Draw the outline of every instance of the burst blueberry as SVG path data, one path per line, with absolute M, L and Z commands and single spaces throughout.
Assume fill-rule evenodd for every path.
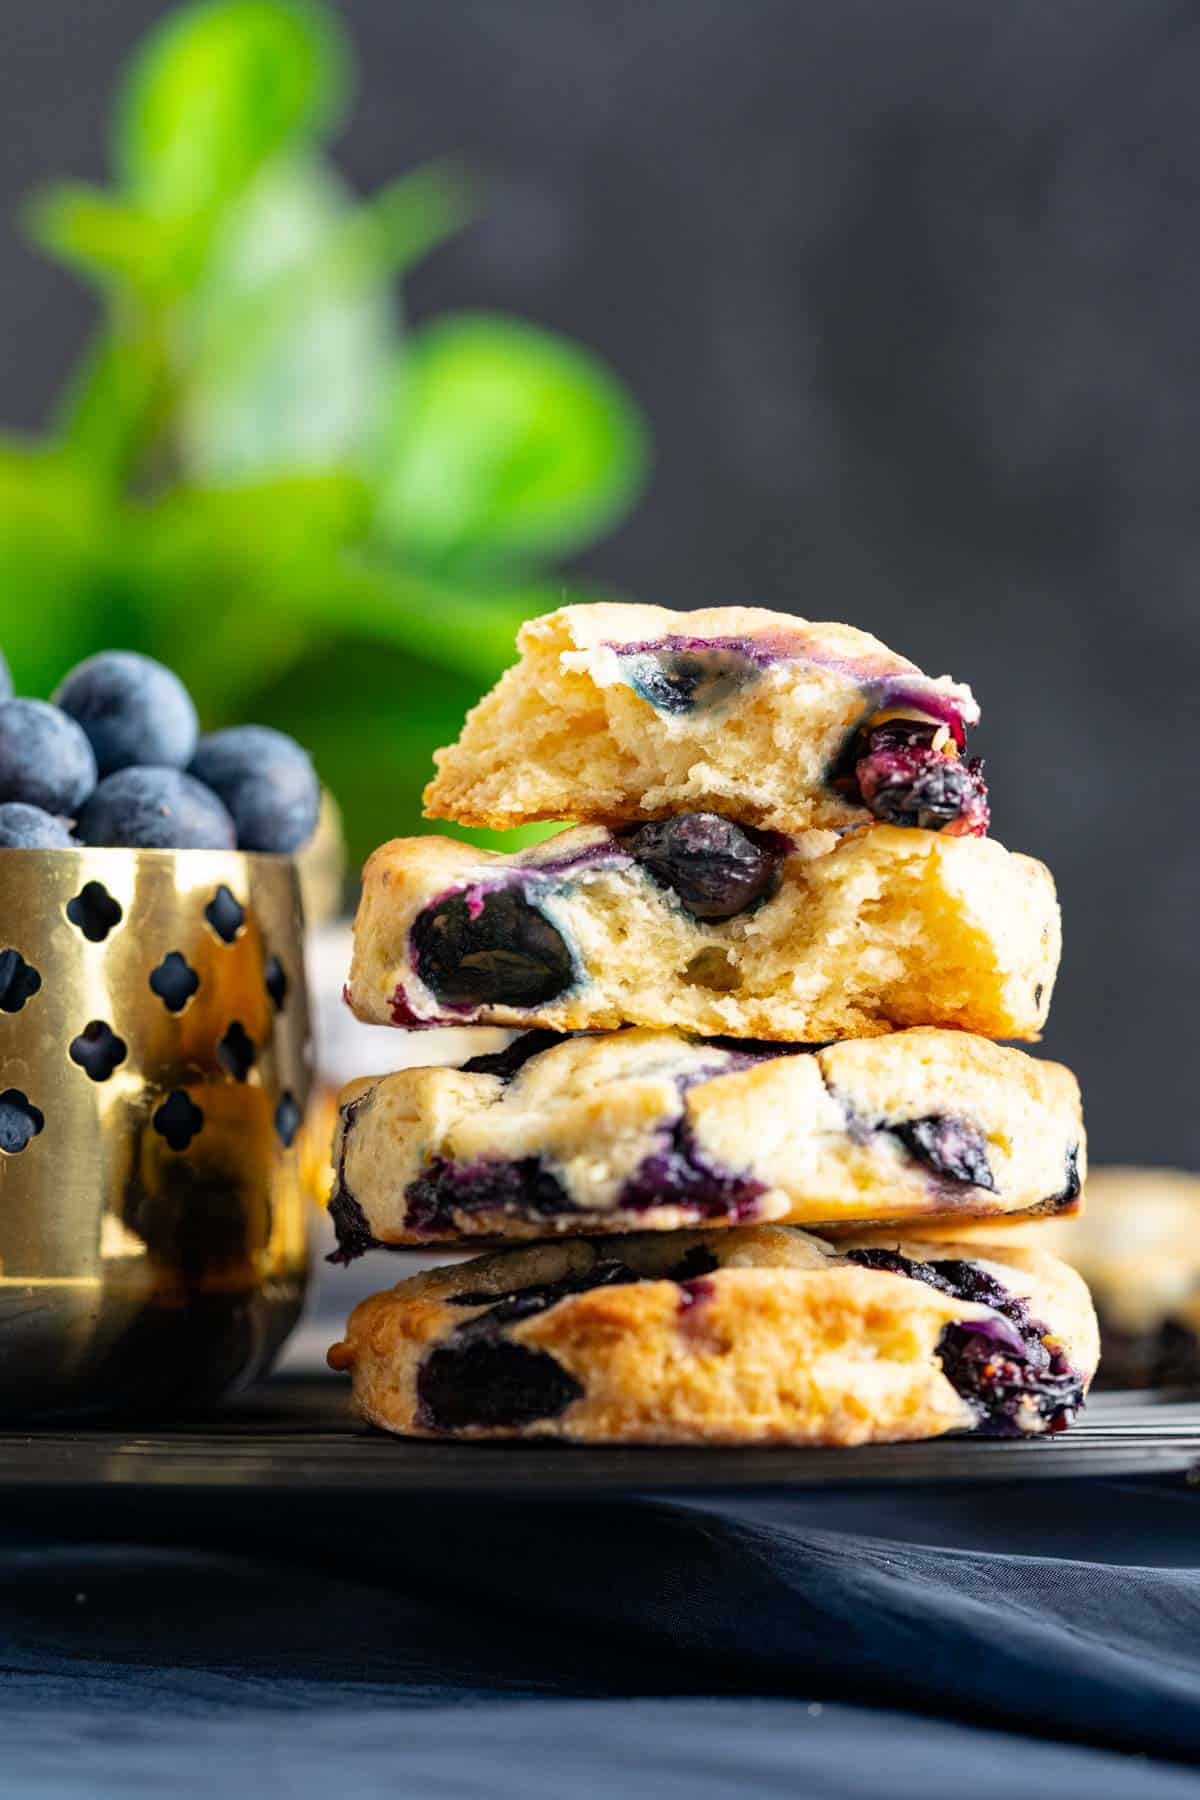
M 915 1260 L 898 1251 L 881 1247 L 848 1251 L 846 1260 L 864 1268 L 905 1276 L 959 1300 L 991 1308 L 995 1317 L 948 1323 L 939 1338 L 938 1351 L 944 1374 L 961 1396 L 977 1411 L 979 1432 L 994 1436 L 1017 1436 L 1029 1431 L 1035 1419 L 1046 1432 L 1062 1431 L 1084 1402 L 1083 1380 L 1041 1322 L 1031 1315 L 1027 1299 L 1010 1291 L 981 1265 L 964 1259 Z
M 69 672 L 54 695 L 55 703 L 78 723 L 90 741 L 101 777 L 134 765 L 185 768 L 195 752 L 199 731 L 197 713 L 185 686 L 172 671 L 146 656 L 126 651 L 107 651 L 87 659 Z
M 66 821 L 51 814 L 39 807 L 14 801 L 0 804 L 0 848 L 39 849 L 72 848 L 74 843 Z
M 96 786 L 97 772 L 92 748 L 80 727 L 56 706 L 36 699 L 15 698 L 0 703 L 0 802 L 21 802 L 57 816 L 73 818 Z
M 309 756 L 295 741 L 272 728 L 250 725 L 222 730 L 201 738 L 189 772 L 215 792 L 233 818 L 240 850 L 292 855 L 310 838 L 315 830 L 320 806 L 320 786 Z
M 219 799 L 207 788 L 180 770 L 165 768 L 130 768 L 117 771 L 103 780 L 79 816 L 77 831 L 81 841 L 90 845 L 158 848 L 227 850 L 235 847 L 234 823 Z
M 989 808 L 980 760 L 960 761 L 955 746 L 936 747 L 944 728 L 930 721 L 897 717 L 856 735 L 850 753 L 850 767 L 834 783 L 845 786 L 881 822 L 898 826 L 947 831 L 951 835 L 985 835 L 989 822 Z

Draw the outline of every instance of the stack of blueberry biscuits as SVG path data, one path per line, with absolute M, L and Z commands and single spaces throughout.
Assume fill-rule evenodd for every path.
M 568 606 L 523 628 L 519 661 L 471 714 L 426 794 L 429 815 L 493 829 L 571 819 L 574 826 L 512 856 L 427 837 L 385 844 L 367 863 L 347 999 L 360 1019 L 411 1029 L 447 1024 L 521 1027 L 506 1051 L 355 1082 L 340 1097 L 331 1211 L 343 1261 L 376 1247 L 484 1247 L 494 1253 L 413 1277 L 359 1305 L 329 1361 L 353 1374 L 356 1403 L 371 1422 L 404 1433 L 474 1437 L 554 1436 L 592 1442 L 858 1444 L 973 1430 L 1015 1436 L 1061 1430 L 1079 1409 L 1099 1359 L 1095 1315 L 1082 1279 L 1011 1222 L 1075 1208 L 1086 1161 L 1078 1089 L 1070 1071 L 992 1040 L 1039 1037 L 1061 951 L 1058 906 L 1048 870 L 988 838 L 987 790 L 964 736 L 979 714 L 969 690 L 919 669 L 857 630 L 742 607 L 681 614 L 644 606 Z

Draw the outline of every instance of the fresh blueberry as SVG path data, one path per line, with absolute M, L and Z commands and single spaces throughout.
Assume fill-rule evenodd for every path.
M 100 777 L 131 766 L 165 766 L 185 769 L 195 751 L 199 727 L 195 708 L 182 682 L 168 668 L 142 655 L 124 651 L 107 651 L 89 658 L 69 672 L 54 695 L 55 703 L 79 723 L 92 745 Z
M 514 887 L 481 895 L 475 889 L 427 908 L 415 921 L 411 933 L 419 979 L 445 1004 L 463 1006 L 498 1004 L 527 1007 L 548 1003 L 572 985 L 576 975 L 567 942 L 549 920 Z
M 14 690 L 11 674 L 6 659 L 0 651 L 0 702 L 12 697 Z
M 40 700 L 17 698 L 0 702 L 0 802 L 19 801 L 61 817 L 74 817 L 95 787 L 98 773 L 90 743 L 80 727 L 57 707 Z
M 0 848 L 41 849 L 75 847 L 66 822 L 36 806 L 14 801 L 0 804 Z
M 159 848 L 234 849 L 235 841 L 234 823 L 219 799 L 205 786 L 177 769 L 157 768 L 125 768 L 105 778 L 79 816 L 77 829 L 80 840 L 90 845 Z
M 657 883 L 672 890 L 685 911 L 700 920 L 722 921 L 744 913 L 768 898 L 776 887 L 787 844 L 779 835 L 745 828 L 712 812 L 682 814 L 642 825 L 622 840 L 626 849 Z
M 308 754 L 292 739 L 270 728 L 252 725 L 226 729 L 201 738 L 189 772 L 217 794 L 234 820 L 239 849 L 291 855 L 309 839 L 316 827 L 320 804 L 320 786 Z

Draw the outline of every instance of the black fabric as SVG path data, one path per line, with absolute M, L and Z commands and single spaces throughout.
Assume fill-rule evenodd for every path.
M 173 1502 L 33 1512 L 0 1542 L 0 1718 L 5 1728 L 5 1791 L 62 1794 L 246 1791 L 260 1779 L 279 1793 L 462 1795 L 702 1796 L 739 1792 L 843 1796 L 1194 1794 L 1200 1745 L 1200 1497 L 1182 1485 L 1048 1483 L 921 1493 L 812 1493 L 786 1502 L 376 1505 L 301 1500 L 219 1519 L 210 1507 L 183 1517 Z

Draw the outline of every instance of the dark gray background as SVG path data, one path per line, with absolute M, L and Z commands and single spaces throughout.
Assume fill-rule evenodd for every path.
M 414 312 L 461 304 L 507 307 L 580 336 L 607 355 L 643 399 L 657 439 L 657 475 L 637 519 L 590 559 L 591 568 L 643 598 L 677 606 L 745 602 L 852 620 L 924 665 L 972 681 L 981 699 L 997 836 L 1053 863 L 1066 911 L 1067 951 L 1047 1046 L 1081 1073 L 1096 1156 L 1200 1163 L 1194 1048 L 1200 850 L 1194 840 L 1200 557 L 1197 462 L 1200 433 L 1200 8 L 1161 0 L 553 0 L 352 0 L 342 8 L 362 54 L 362 101 L 340 151 L 346 173 L 367 186 L 432 153 L 461 149 L 494 177 L 491 217 L 422 271 L 410 295 Z M 6 10 L 0 66 L 0 194 L 7 219 L 23 190 L 47 175 L 100 175 L 104 110 L 121 55 L 162 8 L 148 0 L 54 0 Z M 0 292 L 3 424 L 37 424 L 90 316 L 84 294 L 5 232 Z

